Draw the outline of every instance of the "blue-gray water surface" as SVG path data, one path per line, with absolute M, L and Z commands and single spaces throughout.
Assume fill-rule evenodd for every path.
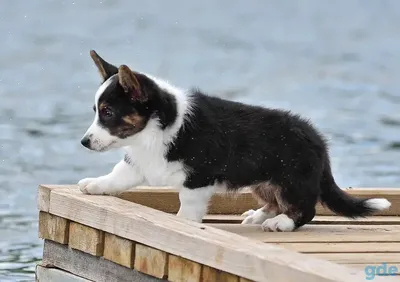
M 197 86 L 213 94 L 250 103 L 289 109 L 309 117 L 330 140 L 333 168 L 336 179 L 341 186 L 388 187 L 400 187 L 400 1 L 261 1 L 121 1 L 48 1 L 2 0 L 0 6 L 0 256 L 0 281 L 34 281 L 34 265 L 42 258 L 42 243 L 37 234 L 36 190 L 39 183 L 68 184 L 75 183 L 81 178 L 100 175 L 109 171 L 122 154 L 121 152 L 93 153 L 86 150 L 80 145 L 80 139 L 93 118 L 92 106 L 95 92 L 100 82 L 100 78 L 89 56 L 89 50 L 94 49 L 106 59 L 116 64 L 128 63 L 132 68 L 162 77 L 181 87 Z

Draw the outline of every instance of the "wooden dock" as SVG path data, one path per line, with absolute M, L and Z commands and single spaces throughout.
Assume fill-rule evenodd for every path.
M 281 282 L 302 281 L 308 282 L 349 281 L 400 281 L 400 189 L 347 189 L 348 193 L 362 197 L 385 197 L 393 204 L 390 209 L 368 218 L 353 220 L 336 216 L 321 206 L 317 206 L 317 215 L 311 223 L 294 232 L 263 232 L 259 225 L 241 225 L 241 213 L 259 206 L 250 193 L 244 192 L 232 197 L 217 194 L 212 199 L 208 214 L 201 225 L 175 216 L 179 208 L 178 194 L 174 189 L 141 187 L 125 192 L 118 197 L 83 195 L 76 186 L 41 185 L 38 191 L 39 225 L 39 237 L 44 239 L 43 261 L 38 265 L 36 271 L 37 281 L 43 282 L 52 281 L 69 282 L 84 281 L 199 281 L 216 282 L 275 281 Z M 393 275 L 380 276 L 389 273 Z

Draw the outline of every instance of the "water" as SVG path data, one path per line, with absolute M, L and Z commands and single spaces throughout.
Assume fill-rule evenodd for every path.
M 167 79 L 182 87 L 199 86 L 204 90 L 229 98 L 262 105 L 288 108 L 308 116 L 330 138 L 333 167 L 338 183 L 342 186 L 399 186 L 400 180 L 400 63 L 400 1 L 390 1 L 252 1 L 142 1 L 40 1 L 2 0 L 0 9 L 0 172 L 0 281 L 33 281 L 35 263 L 41 259 L 42 243 L 37 237 L 36 189 L 39 183 L 70 184 L 89 176 L 95 176 L 108 172 L 121 156 L 121 152 L 91 153 L 82 148 L 79 141 L 92 119 L 92 104 L 100 79 L 88 53 L 93 48 L 106 59 L 116 64 L 126 63 L 135 68 Z

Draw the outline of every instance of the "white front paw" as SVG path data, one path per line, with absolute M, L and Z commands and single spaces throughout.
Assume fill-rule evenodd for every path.
M 294 221 L 285 214 L 280 214 L 272 218 L 266 219 L 262 224 L 262 228 L 264 231 L 281 232 L 290 232 L 294 230 L 295 226 Z
M 96 178 L 85 178 L 83 179 L 78 182 L 78 186 L 81 192 L 87 194 L 86 187 L 89 183 L 95 179 Z
M 112 194 L 113 191 L 110 190 L 109 184 L 107 180 L 103 177 L 99 177 L 97 178 L 87 178 L 83 179 L 78 182 L 78 185 L 82 193 L 87 194 L 101 195 L 104 194 Z

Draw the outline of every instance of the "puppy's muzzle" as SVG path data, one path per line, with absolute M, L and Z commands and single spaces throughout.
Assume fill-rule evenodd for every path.
M 85 147 L 89 149 L 91 149 L 91 141 L 90 136 L 84 136 L 81 140 L 81 144 Z

